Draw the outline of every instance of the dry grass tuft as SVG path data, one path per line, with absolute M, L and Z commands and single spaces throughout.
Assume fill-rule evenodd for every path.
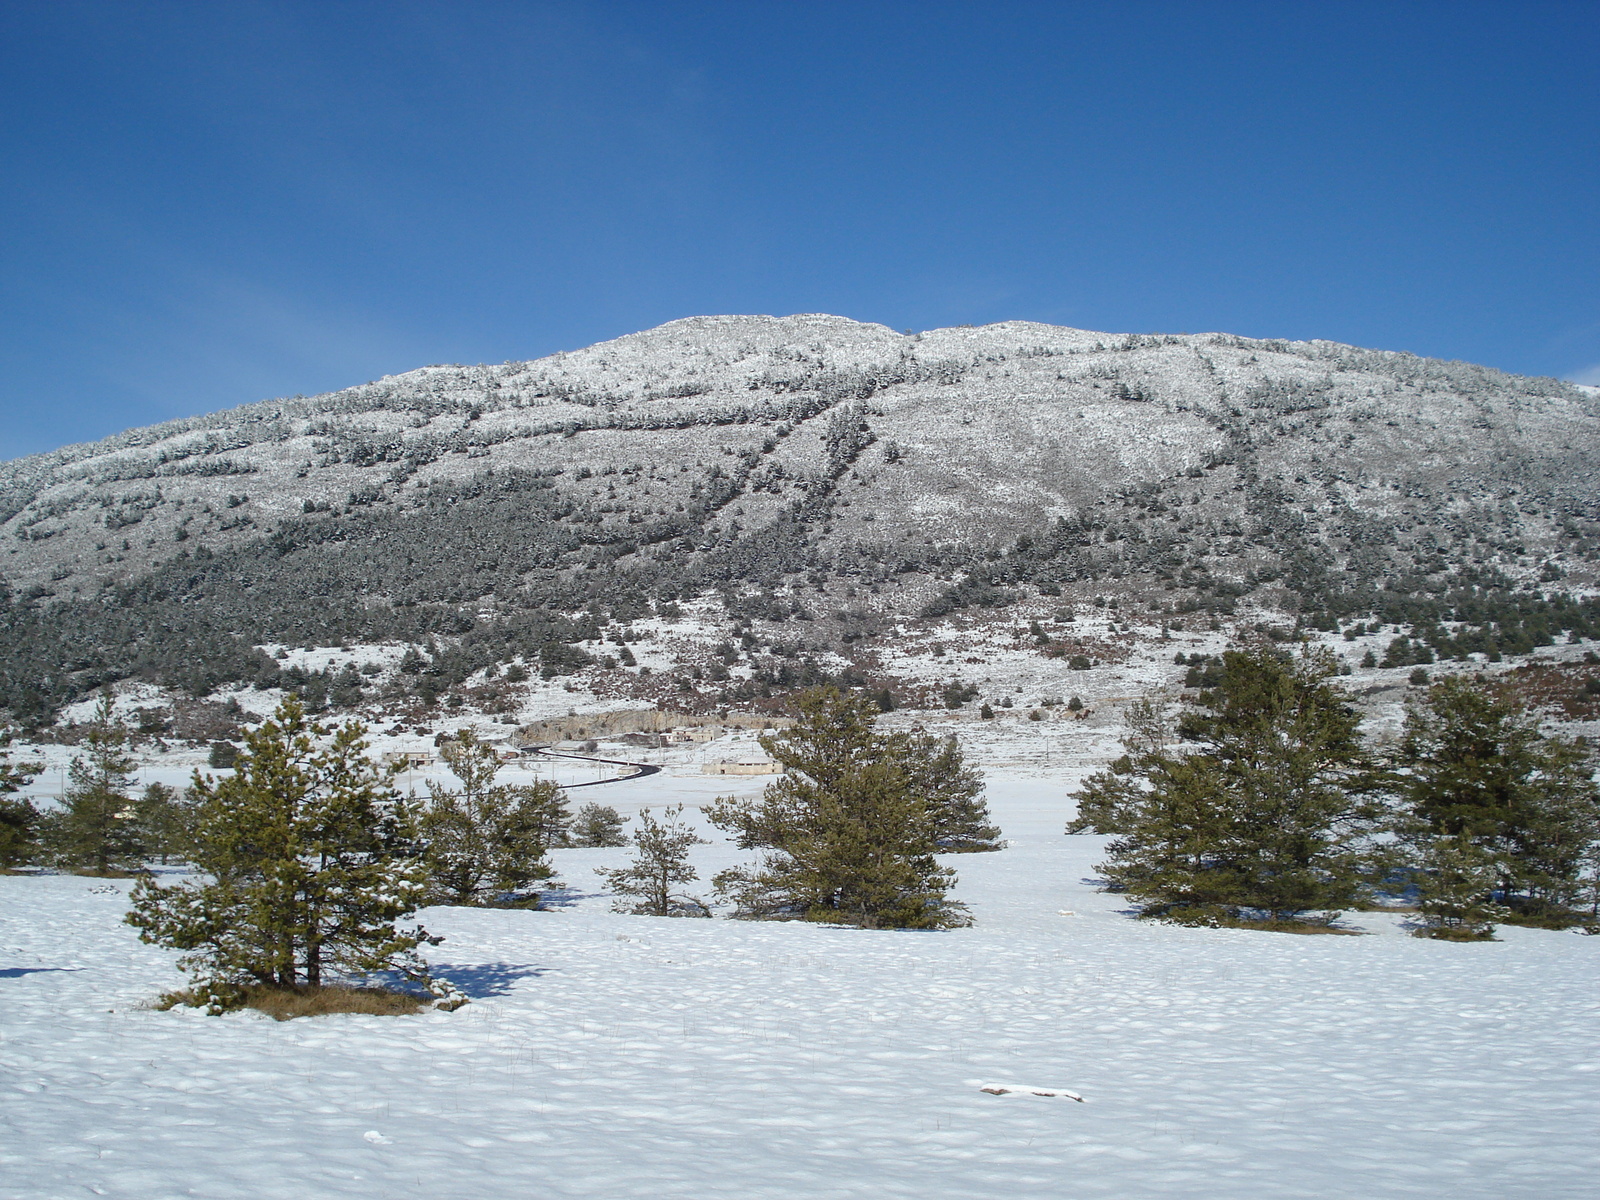
M 259 987 L 246 989 L 245 1007 L 253 1008 L 281 1021 L 299 1017 L 346 1013 L 373 1015 L 405 1015 L 414 1013 L 427 1006 L 427 1001 L 414 995 L 380 988 L 328 985 L 317 987 L 301 987 L 289 989 Z
M 408 1015 L 431 1006 L 430 1000 L 412 994 L 375 987 L 355 987 L 344 985 L 325 985 L 287 988 L 256 986 L 240 989 L 238 1004 L 229 1007 L 253 1008 L 279 1021 L 303 1017 L 347 1013 L 370 1015 Z M 205 998 L 192 991 L 176 991 L 163 996 L 151 1006 L 161 1011 L 181 1005 L 200 1007 L 208 1004 Z
M 1341 928 L 1327 922 L 1313 921 L 1267 920 L 1241 920 L 1225 923 L 1223 927 L 1306 935 L 1362 936 L 1362 932 L 1358 930 Z
M 1475 931 L 1471 929 L 1432 926 L 1424 926 L 1413 930 L 1412 936 L 1423 938 L 1461 943 L 1470 942 L 1491 942 L 1498 941 L 1491 929 L 1487 931 Z

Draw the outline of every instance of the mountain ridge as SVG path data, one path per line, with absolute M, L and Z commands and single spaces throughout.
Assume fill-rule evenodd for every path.
M 581 612 L 616 620 L 692 594 L 719 592 L 735 606 L 787 620 L 800 607 L 848 612 L 847 589 L 875 598 L 821 640 L 871 641 L 890 617 L 1005 604 L 1040 590 L 1080 604 L 1111 593 L 1147 611 L 1224 611 L 1246 597 L 1260 610 L 1319 621 L 1409 599 L 1424 617 L 1450 597 L 1588 595 L 1600 546 L 1600 403 L 1592 389 L 1396 352 L 1218 334 L 1118 335 L 1024 322 L 903 333 L 826 314 L 694 317 L 526 363 L 424 367 L 320 396 L 261 401 L 0 464 L 1 572 L 7 596 L 0 651 L 0 705 L 56 704 L 107 678 L 169 673 L 180 642 L 206 667 L 186 687 L 262 670 L 253 645 L 321 638 L 483 639 L 486 653 L 540 654 L 565 671 L 578 657 L 544 649 L 587 629 Z M 53 660 L 18 640 L 44 636 L 58 649 Z M 506 634 L 538 613 L 536 636 Z M 162 633 L 178 614 L 187 634 Z

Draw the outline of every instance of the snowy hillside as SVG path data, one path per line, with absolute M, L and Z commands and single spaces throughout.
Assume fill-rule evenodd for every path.
M 400 502 L 429 485 L 511 467 L 551 474 L 562 497 L 593 508 L 603 528 L 672 518 L 688 498 L 723 513 L 705 532 L 762 529 L 802 496 L 834 498 L 823 546 L 920 544 L 1014 535 L 1128 489 L 1174 490 L 1213 506 L 1255 479 L 1274 480 L 1318 527 L 1346 512 L 1379 519 L 1440 513 L 1588 504 L 1595 467 L 1595 400 L 1577 386 L 1326 343 L 1260 342 L 1223 335 L 1118 336 L 1019 322 L 906 335 L 837 317 L 696 317 L 550 359 L 492 367 L 430 367 L 317 398 L 274 401 L 158 426 L 0 467 L 6 529 L 16 540 L 2 566 L 13 589 L 41 586 L 56 596 L 95 590 L 180 553 L 245 543 L 298 516 Z M 820 487 L 842 465 L 850 486 Z M 843 429 L 839 417 L 860 418 L 870 429 Z
M 434 1193 L 464 1196 L 831 1198 L 1124 1197 L 1217 1200 L 1588 1198 L 1599 1166 L 1600 1064 L 1593 1038 L 1600 938 L 1508 927 L 1501 942 L 1462 946 L 1407 937 L 1395 916 L 1355 914 L 1364 937 L 1311 937 L 1142 925 L 1088 883 L 1102 839 L 1061 836 L 1071 772 L 991 778 L 990 802 L 1012 845 L 1002 853 L 954 857 L 976 926 L 941 934 L 864 932 L 805 925 L 657 919 L 610 914 L 591 870 L 625 851 L 557 851 L 568 899 L 554 912 L 429 909 L 428 923 L 449 938 L 431 954 L 439 969 L 475 997 L 465 1009 L 397 1018 L 342 1016 L 277 1023 L 251 1011 L 222 1018 L 141 1007 L 180 980 L 169 953 L 141 945 L 121 920 L 126 883 L 71 877 L 0 877 L 1 1198 L 24 1200 L 100 1195 L 136 1200 L 185 1195 L 262 1200 Z M 620 807 L 707 799 L 730 782 L 669 775 L 604 789 Z M 739 855 L 721 840 L 698 854 L 702 876 Z M 987 1092 L 995 1085 L 1072 1091 L 1085 1100 Z
M 1326 342 L 1257 341 L 1225 335 L 1111 335 L 1019 322 L 909 334 L 835 317 L 697 317 L 534 363 L 421 369 L 325 396 L 265 402 L 1 464 L 0 705 L 33 720 L 108 680 L 137 677 L 203 694 L 219 683 L 272 677 L 255 646 L 380 643 L 463 647 L 460 663 L 441 668 L 447 689 L 488 665 L 518 660 L 566 676 L 587 661 L 571 649 L 672 602 L 716 596 L 724 635 L 755 620 L 762 645 L 799 647 L 814 675 L 829 653 L 866 663 L 895 620 L 1051 596 L 1056 608 L 1106 601 L 1144 614 L 1229 613 L 1240 607 L 1323 620 L 1407 601 L 1387 622 L 1447 619 L 1455 596 L 1592 595 L 1599 549 L 1600 407 L 1589 389 Z

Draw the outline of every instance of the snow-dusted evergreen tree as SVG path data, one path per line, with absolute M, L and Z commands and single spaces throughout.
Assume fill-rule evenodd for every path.
M 564 801 L 559 787 L 548 780 L 528 785 L 496 784 L 501 765 L 496 749 L 479 741 L 469 730 L 442 745 L 440 754 L 460 784 L 454 790 L 429 781 L 430 801 L 421 820 L 433 902 L 460 905 L 480 905 L 519 898 L 529 887 L 552 876 L 545 851 L 564 826 Z
M 75 757 L 68 771 L 68 784 L 60 809 L 46 814 L 40 835 L 52 864 L 67 870 L 97 874 L 120 874 L 141 867 L 145 852 L 132 792 L 137 766 L 127 751 L 130 734 L 124 723 L 116 716 L 110 695 L 102 694 L 84 739 L 84 752 Z
M 980 775 L 967 763 L 954 735 L 941 739 L 926 733 L 919 732 L 890 739 L 898 764 L 912 792 L 921 797 L 930 815 L 935 843 L 941 852 L 969 852 L 999 850 L 1001 830 L 992 824 Z
M 127 921 L 139 929 L 142 940 L 185 951 L 181 964 L 196 979 L 191 998 L 216 1013 L 243 1004 L 252 988 L 292 989 L 393 970 L 454 999 L 449 987 L 432 981 L 417 948 L 442 940 L 407 922 L 425 896 L 426 878 L 414 804 L 392 787 L 393 771 L 368 759 L 364 728 L 353 721 L 334 732 L 310 722 L 297 697 L 282 701 L 273 717 L 246 735 L 233 777 L 221 779 L 196 775 L 193 790 L 198 800 L 195 864 L 206 877 L 166 887 L 146 877 L 135 886 Z
M 846 923 L 872 928 L 941 928 L 969 923 L 964 907 L 945 898 L 955 874 L 937 863 L 936 816 L 906 765 L 909 741 L 902 735 L 880 736 L 872 726 L 880 709 L 868 699 L 830 687 L 805 692 L 796 702 L 801 718 L 793 728 L 760 738 L 762 747 L 788 770 L 756 799 L 721 798 L 706 810 L 715 826 L 734 833 L 740 846 L 764 851 L 758 866 L 720 872 L 714 882 L 719 893 L 733 897 L 741 917 L 793 918 Z
M 42 770 L 42 763 L 13 763 L 9 750 L 13 737 L 11 729 L 0 729 L 0 869 L 10 869 L 31 861 L 38 851 L 36 837 L 40 814 L 28 799 L 13 795 Z
M 1501 919 L 1540 924 L 1568 925 L 1579 918 L 1586 903 L 1584 872 L 1600 838 L 1600 798 L 1593 778 L 1594 764 L 1587 747 L 1575 740 L 1541 733 L 1536 718 L 1511 695 L 1480 680 L 1455 675 L 1431 686 L 1423 698 L 1411 705 L 1395 761 L 1406 821 L 1427 860 L 1429 839 L 1447 839 L 1476 848 L 1470 858 L 1493 867 L 1495 896 L 1505 908 Z M 1420 864 L 1419 885 L 1425 892 L 1432 885 L 1426 865 Z
M 1089 781 L 1080 797 L 1080 818 L 1117 834 L 1100 869 L 1110 885 L 1137 900 L 1144 916 L 1185 924 L 1322 920 L 1355 902 L 1364 884 L 1365 846 L 1381 814 L 1365 797 L 1372 781 L 1356 714 L 1326 681 L 1338 671 L 1331 654 L 1309 651 L 1295 661 L 1270 648 L 1226 652 L 1220 682 L 1179 720 L 1176 734 L 1197 747 L 1192 753 L 1175 753 L 1155 727 L 1134 731 L 1134 753 Z
M 613 847 L 627 844 L 627 838 L 623 831 L 624 820 L 614 807 L 588 802 L 579 807 L 569 826 L 567 844 L 574 847 Z
M 1126 717 L 1126 730 L 1121 740 L 1125 753 L 1104 770 L 1090 776 L 1076 795 L 1077 812 L 1066 828 L 1068 835 L 1090 832 L 1105 834 L 1121 833 L 1123 824 L 1135 819 L 1152 775 L 1161 775 L 1170 759 L 1167 752 L 1178 736 L 1167 696 L 1158 694 L 1141 698 L 1129 707 Z
M 1503 921 L 1510 910 L 1494 899 L 1499 867 L 1494 856 L 1466 836 L 1443 834 L 1425 828 L 1417 829 L 1410 844 L 1419 911 L 1422 919 L 1416 935 L 1455 941 L 1492 940 L 1496 921 Z
M 698 873 L 689 860 L 690 849 L 696 845 L 711 844 L 683 822 L 684 804 L 665 808 L 659 823 L 648 808 L 639 813 L 638 828 L 633 837 L 635 852 L 632 860 L 626 867 L 596 870 L 607 886 L 618 895 L 613 905 L 615 911 L 639 915 L 709 917 L 709 909 L 698 897 L 676 890 L 677 886 L 698 879 Z

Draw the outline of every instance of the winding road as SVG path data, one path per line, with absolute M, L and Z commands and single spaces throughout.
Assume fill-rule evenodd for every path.
M 554 758 L 593 762 L 632 768 L 633 774 L 620 774 L 615 777 L 559 785 L 565 790 L 640 779 L 658 773 L 662 770 L 661 766 L 621 760 L 614 760 L 585 755 L 560 753 L 544 750 L 531 750 L 532 754 L 548 758 Z

